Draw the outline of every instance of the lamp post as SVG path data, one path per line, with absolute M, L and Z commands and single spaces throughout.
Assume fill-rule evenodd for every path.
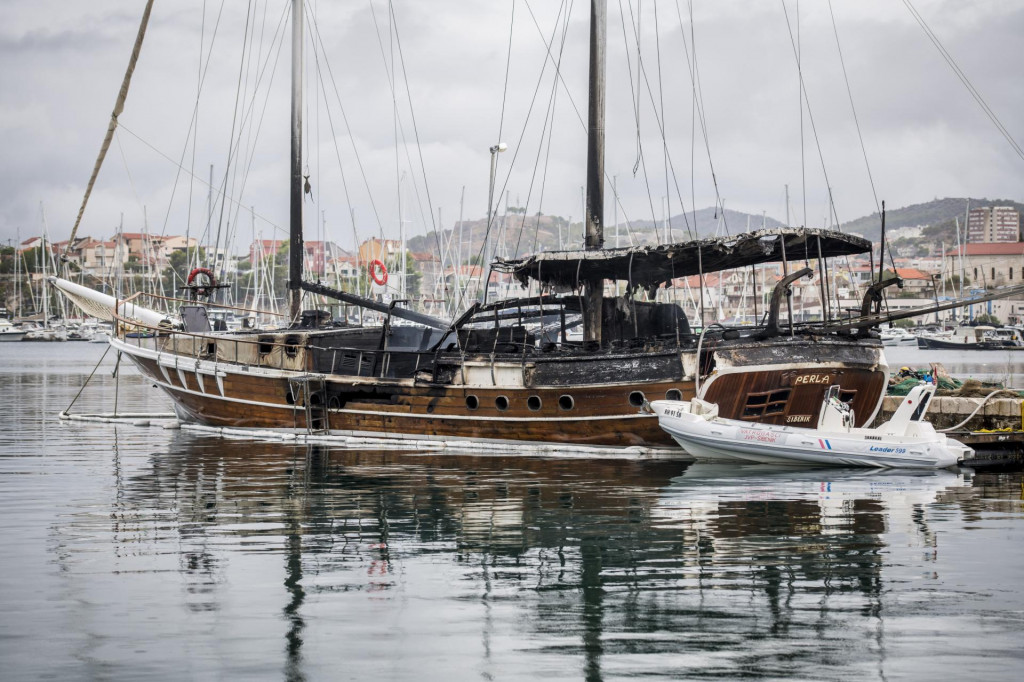
M 482 291 L 479 297 L 482 303 L 486 304 L 488 286 L 491 274 L 490 241 L 491 230 L 493 217 L 493 198 L 495 179 L 497 155 L 507 149 L 507 144 L 500 142 L 490 148 L 490 170 L 489 193 L 484 245 L 482 255 L 483 261 L 481 265 L 482 273 L 486 265 L 486 277 L 482 282 Z

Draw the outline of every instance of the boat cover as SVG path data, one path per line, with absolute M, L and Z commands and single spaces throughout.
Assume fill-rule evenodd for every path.
M 871 250 L 871 242 L 861 237 L 834 231 L 802 228 L 780 228 L 749 232 L 733 237 L 717 237 L 670 244 L 616 249 L 557 251 L 540 253 L 521 259 L 495 261 L 494 270 L 512 274 L 524 285 L 531 279 L 561 287 L 577 287 L 586 280 L 599 278 L 628 281 L 633 287 L 649 288 L 682 277 L 745 267 L 762 263 L 781 262 L 785 260 L 796 263 L 814 259 L 866 253 Z

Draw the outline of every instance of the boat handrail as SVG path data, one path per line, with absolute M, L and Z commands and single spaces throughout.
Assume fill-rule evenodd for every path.
M 219 310 L 242 311 L 240 312 L 255 313 L 275 317 L 287 317 L 282 313 L 257 309 L 218 303 L 203 303 L 192 300 L 175 297 L 170 297 L 158 294 L 138 291 L 123 299 L 118 299 L 118 303 L 129 303 L 134 301 L 138 298 L 145 297 L 157 299 L 169 302 L 204 305 L 208 308 L 215 308 Z

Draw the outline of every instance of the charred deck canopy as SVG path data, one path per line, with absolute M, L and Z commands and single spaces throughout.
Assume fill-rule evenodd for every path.
M 494 268 L 499 271 L 513 274 L 524 286 L 531 279 L 553 286 L 575 288 L 592 277 L 628 281 L 632 287 L 651 288 L 680 277 L 739 268 L 757 264 L 787 261 L 799 261 L 865 253 L 871 250 L 871 241 L 856 236 L 828 230 L 797 228 L 782 228 L 745 233 L 735 237 L 713 238 L 663 245 L 593 251 L 558 251 L 541 253 L 521 259 L 497 261 Z

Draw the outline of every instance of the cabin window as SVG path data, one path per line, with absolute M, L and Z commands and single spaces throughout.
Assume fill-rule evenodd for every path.
M 287 336 L 284 340 L 285 346 L 284 351 L 286 356 L 290 358 L 295 358 L 298 353 L 298 348 L 301 341 L 301 337 L 295 336 Z
M 572 410 L 574 406 L 574 401 L 571 395 L 566 394 L 559 397 L 558 403 L 560 408 L 565 411 Z
M 977 280 L 978 278 L 978 270 L 975 266 L 975 268 L 973 268 L 974 279 Z
M 533 395 L 535 396 L 530 396 L 527 400 L 527 407 L 532 411 L 539 411 L 542 406 L 542 401 L 539 396 Z
M 762 416 L 779 415 L 784 413 L 790 397 L 791 391 L 789 388 L 749 394 L 741 416 L 745 420 L 756 420 Z
M 478 409 L 479 405 L 479 400 L 477 396 L 473 395 L 467 395 L 465 399 L 465 403 L 468 409 L 474 410 Z
M 643 392 L 638 391 L 634 391 L 630 393 L 628 400 L 630 405 L 634 407 L 638 407 L 642 406 L 645 401 L 645 396 Z
M 669 389 L 665 395 L 666 400 L 677 401 L 682 401 L 682 396 L 681 392 L 677 389 Z
M 996 277 L 996 272 L 994 267 L 992 267 L 991 270 L 991 278 L 994 280 Z
M 1009 267 L 1008 274 L 1008 279 L 1012 281 L 1013 279 L 1013 267 Z
M 274 337 L 270 336 L 265 337 L 260 337 L 258 343 L 258 350 L 260 355 L 266 355 L 271 353 L 274 348 Z
M 495 400 L 495 404 L 496 408 L 500 411 L 506 411 L 509 407 L 509 399 L 505 396 L 498 396 Z

